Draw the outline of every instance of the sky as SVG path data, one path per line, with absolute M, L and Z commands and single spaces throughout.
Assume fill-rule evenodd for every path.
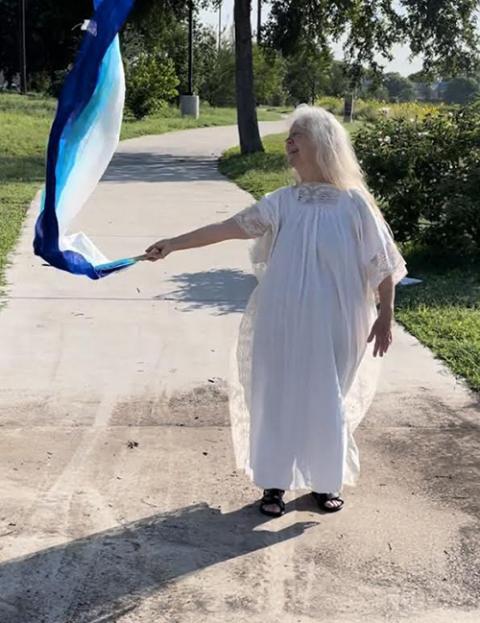
M 420 70 L 422 65 L 420 57 L 417 57 L 411 61 L 408 59 L 410 52 L 408 46 L 394 46 L 393 50 L 394 58 L 393 62 L 385 63 L 385 60 L 378 56 L 376 60 L 385 65 L 385 72 L 397 72 L 405 76 Z M 223 0 L 222 7 L 222 28 L 229 28 L 233 23 L 233 8 L 234 0 Z M 200 16 L 202 22 L 213 26 L 218 29 L 219 19 L 219 12 L 210 10 L 208 11 L 201 11 Z M 339 60 L 343 60 L 342 43 L 334 43 L 332 47 L 335 58 Z M 252 0 L 252 29 L 256 31 L 257 17 L 257 4 L 256 0 Z M 262 17 L 264 22 L 269 12 L 269 2 L 263 2 Z

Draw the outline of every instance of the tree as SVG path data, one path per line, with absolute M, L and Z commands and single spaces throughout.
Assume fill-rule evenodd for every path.
M 235 52 L 233 44 L 229 42 L 223 42 L 217 53 L 213 67 L 203 82 L 199 92 L 201 97 L 207 101 L 212 106 L 235 106 L 236 102 L 235 79 Z
M 347 73 L 345 64 L 341 61 L 333 60 L 329 69 L 329 78 L 330 78 L 326 94 L 337 97 L 343 97 L 350 85 L 350 80 Z
M 126 105 L 135 117 L 139 119 L 158 110 L 163 104 L 170 101 L 178 94 L 177 87 L 179 83 L 173 62 L 170 58 L 166 57 L 160 52 L 152 53 L 142 52 L 126 64 L 126 81 L 127 85 L 126 98 Z
M 234 43 L 224 40 L 215 55 L 215 59 L 208 73 L 206 72 L 199 91 L 200 97 L 213 106 L 236 106 L 235 69 L 235 52 Z M 285 71 L 284 60 L 279 54 L 270 50 L 264 51 L 260 46 L 253 44 L 254 89 L 257 104 L 280 105 L 284 103 L 286 96 L 283 85 Z
M 143 52 L 152 53 L 160 52 L 173 61 L 176 74 L 179 80 L 178 91 L 184 94 L 188 88 L 188 31 L 185 13 L 180 5 L 167 7 L 159 3 L 142 1 L 132 15 L 125 28 L 122 38 L 122 49 L 124 60 L 128 60 L 131 55 L 130 51 L 136 42 Z M 216 32 L 210 27 L 202 26 L 198 21 L 198 17 L 194 15 L 194 70 L 193 74 L 194 90 L 204 98 L 205 84 L 210 78 L 215 69 L 217 59 L 216 40 Z
M 330 38 L 337 40 L 345 34 L 346 38 L 344 49 L 352 88 L 359 85 L 366 66 L 378 72 L 382 68 L 376 60 L 378 54 L 390 62 L 393 58 L 392 49 L 394 44 L 408 43 L 413 55 L 424 54 L 423 70 L 430 73 L 433 69 L 445 73 L 471 72 L 478 67 L 479 36 L 476 31 L 476 0 L 441 0 L 420 3 L 416 0 L 403 0 L 400 5 L 394 0 L 347 2 L 343 0 L 272 0 L 270 19 L 262 33 L 264 41 L 287 57 L 295 54 L 301 41 L 306 41 L 322 49 L 328 49 Z M 239 111 L 239 126 L 242 144 L 261 149 L 257 123 L 253 113 L 253 80 L 248 59 L 251 55 L 251 36 L 249 19 L 251 2 L 247 0 L 235 0 L 235 15 L 237 39 L 237 104 Z M 240 78 L 250 82 L 238 85 Z M 248 116 L 249 124 L 244 122 Z
M 364 74 L 356 91 L 356 95 L 361 98 L 368 99 L 373 99 L 385 101 L 389 101 L 389 92 L 385 85 L 383 75 L 368 68 L 364 72 Z
M 254 87 L 257 104 L 278 105 L 284 104 L 286 96 L 283 86 L 285 75 L 285 64 L 284 60 L 279 53 L 271 50 L 266 50 L 256 43 L 253 47 Z
M 416 98 L 416 93 L 414 85 L 409 79 L 404 77 L 400 74 L 395 72 L 385 73 L 384 84 L 388 92 L 388 95 L 391 101 L 404 102 L 412 101 Z
M 399 8 L 394 0 L 384 0 L 380 3 L 369 0 L 350 2 L 343 0 L 272 0 L 270 19 L 263 32 L 266 36 L 267 43 L 285 56 L 290 56 L 296 52 L 301 41 L 315 43 L 320 49 L 328 49 L 329 38 L 336 40 L 346 34 L 345 52 L 352 87 L 359 84 L 366 65 L 375 71 L 382 70 L 375 58 L 378 54 L 391 61 L 393 44 L 409 43 L 413 55 L 424 54 L 423 70 L 429 72 L 435 69 L 445 72 L 471 71 L 478 66 L 479 37 L 476 31 L 476 0 L 442 0 L 420 3 L 416 0 L 403 0 Z M 254 108 L 253 77 L 251 69 L 251 55 L 250 0 L 235 0 L 235 16 L 237 52 L 237 102 L 242 153 L 263 149 L 259 136 L 258 125 Z
M 194 87 L 197 93 L 202 97 L 204 85 L 215 68 L 217 61 L 218 52 L 217 43 L 217 35 L 215 30 L 211 27 L 204 27 L 199 24 L 195 28 L 194 49 L 194 61 L 195 65 L 194 78 Z
M 408 75 L 408 79 L 412 82 L 416 91 L 416 97 L 421 100 L 431 101 L 437 99 L 433 86 L 436 79 L 436 75 L 435 72 L 428 73 L 421 70 L 419 71 Z
M 314 104 L 318 96 L 328 91 L 330 84 L 329 72 L 332 66 L 332 58 L 328 51 L 318 49 L 305 43 L 303 43 L 297 52 L 288 57 L 287 66 L 287 71 L 285 83 L 289 94 L 289 100 L 296 104 L 303 103 L 309 103 Z
M 414 83 L 421 83 L 432 84 L 435 80 L 437 76 L 435 72 L 431 73 L 426 72 L 422 70 L 412 73 L 407 76 L 410 81 Z
M 315 41 L 322 48 L 328 47 L 329 38 L 336 40 L 346 35 L 344 50 L 351 78 L 357 85 L 366 66 L 378 71 L 382 68 L 374 58 L 379 55 L 391 62 L 393 45 L 408 43 L 413 55 L 422 54 L 424 58 L 423 69 L 428 72 L 434 70 L 449 75 L 473 71 L 478 65 L 479 36 L 476 31 L 476 0 L 439 0 L 420 3 L 416 0 L 402 0 L 401 4 L 394 0 L 345 2 L 345 0 L 272 0 L 270 19 L 265 28 L 265 37 L 269 44 L 286 55 L 292 55 L 301 40 Z
M 27 40 L 27 68 L 30 78 L 39 71 L 51 80 L 55 79 L 56 72 L 65 70 L 73 61 L 83 34 L 80 28 L 81 22 L 93 14 L 93 0 L 75 0 L 75 2 L 58 2 L 54 0 L 37 0 L 33 2 L 27 2 L 26 22 Z M 178 50 L 178 58 L 183 51 L 183 41 L 186 37 L 185 33 L 186 3 L 179 0 L 136 0 L 126 26 L 134 32 L 141 35 L 145 50 L 162 49 L 173 59 L 177 70 L 179 65 L 179 59 L 175 58 L 174 52 Z M 18 37 L 20 0 L 0 0 L 0 66 L 8 80 L 19 71 L 20 61 Z M 196 0 L 195 5 L 196 10 L 208 5 L 214 5 L 218 0 Z
M 254 88 L 252 42 L 252 36 L 250 19 L 251 5 L 251 0 L 235 0 L 234 7 L 235 37 L 236 67 L 236 89 L 237 115 L 241 154 L 263 151 L 258 125 Z
M 91 12 L 91 0 L 77 0 L 72 3 L 59 3 L 53 0 L 38 0 L 27 4 L 26 20 L 27 42 L 27 70 L 30 75 L 39 72 L 43 72 L 53 79 L 56 71 L 65 69 L 72 61 L 82 34 L 79 26 Z M 20 60 L 18 39 L 19 23 L 19 9 L 20 3 L 16 0 L 0 0 L 0 65 L 8 81 L 20 68 Z
M 457 77 L 448 81 L 445 89 L 444 98 L 447 103 L 451 103 L 464 105 L 469 103 L 478 97 L 480 89 L 479 84 L 474 78 L 462 77 Z

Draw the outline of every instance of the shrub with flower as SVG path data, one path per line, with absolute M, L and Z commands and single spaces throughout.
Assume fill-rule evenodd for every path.
M 480 255 L 480 112 L 480 106 L 472 105 L 455 111 L 439 110 L 420 119 L 393 118 L 380 120 L 373 124 L 366 125 L 355 134 L 354 145 L 372 191 L 380 201 L 383 210 L 399 241 L 415 241 L 436 249 L 455 253 Z

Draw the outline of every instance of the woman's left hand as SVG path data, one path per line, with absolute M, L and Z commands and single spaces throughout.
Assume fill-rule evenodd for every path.
M 382 357 L 387 351 L 392 341 L 392 333 L 391 329 L 392 323 L 392 315 L 380 313 L 373 325 L 370 333 L 367 339 L 367 342 L 371 342 L 375 338 L 374 350 L 373 354 L 374 358 L 378 354 Z

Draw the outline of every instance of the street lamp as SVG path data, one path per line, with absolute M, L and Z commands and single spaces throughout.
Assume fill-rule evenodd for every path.
M 188 47 L 188 95 L 193 96 L 193 3 L 191 0 L 189 3 L 189 14 L 188 18 L 189 24 Z
M 26 57 L 26 0 L 20 0 L 20 70 L 20 88 L 22 93 L 26 95 L 27 89 L 27 80 Z
M 188 4 L 188 21 L 189 25 L 188 46 L 188 89 L 187 94 L 180 96 L 180 110 L 182 115 L 192 116 L 198 119 L 199 115 L 199 97 L 193 94 L 193 0 L 190 0 Z
M 262 10 L 262 0 L 258 0 L 257 11 L 257 44 L 260 45 L 261 43 L 261 32 L 262 18 L 261 14 Z
M 219 5 L 219 14 L 218 33 L 218 52 L 220 51 L 221 45 L 221 36 L 222 16 L 222 0 L 220 0 Z

